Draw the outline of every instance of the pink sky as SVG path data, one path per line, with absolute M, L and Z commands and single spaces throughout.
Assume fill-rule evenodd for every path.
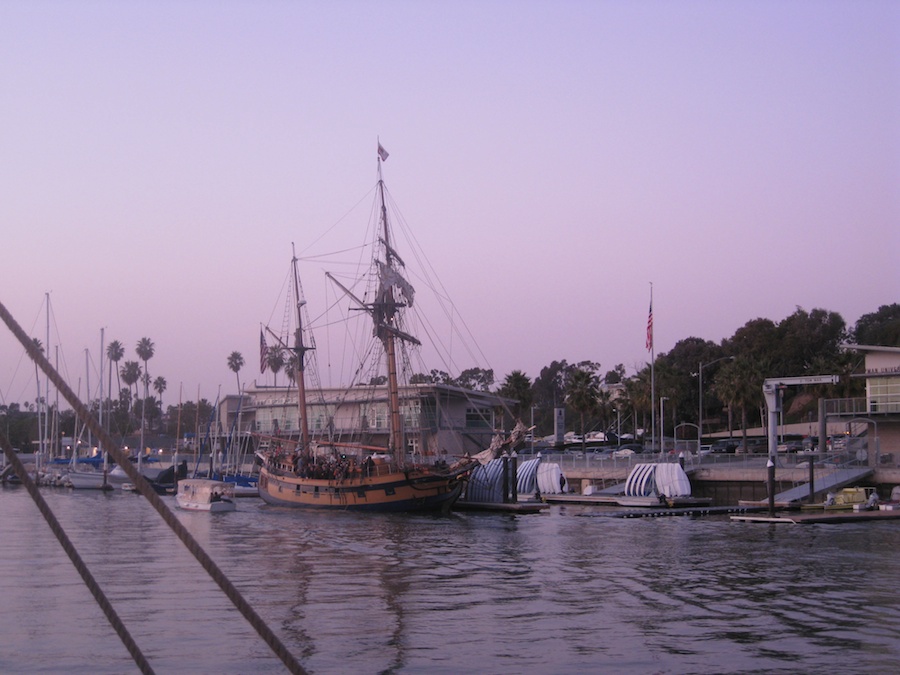
M 0 216 L 3 234 L 0 299 L 29 333 L 45 341 L 44 294 L 49 292 L 54 314 L 50 353 L 59 351 L 72 387 L 84 376 L 84 349 L 99 353 L 100 331 L 132 348 L 145 335 L 157 344 L 150 374 L 167 378 L 166 404 L 201 394 L 211 400 L 235 386 L 225 358 L 237 349 L 253 364 L 261 321 L 269 321 L 288 268 L 292 241 L 301 252 L 344 217 L 374 186 L 376 137 L 392 155 L 384 167 L 387 184 L 483 354 L 479 363 L 457 352 L 457 366 L 494 368 L 498 381 L 515 368 L 533 377 L 554 359 L 599 361 L 605 371 L 622 362 L 630 375 L 648 359 L 644 341 L 650 286 L 653 282 L 657 354 L 690 335 L 719 342 L 753 317 L 779 321 L 799 307 L 838 311 L 849 325 L 884 304 L 900 301 L 900 3 L 886 2 L 409 2 L 5 2 L 0 5 Z M 33 370 L 11 333 L 0 332 L 0 403 L 33 399 Z M 307 269 L 310 305 L 319 300 L 318 270 Z

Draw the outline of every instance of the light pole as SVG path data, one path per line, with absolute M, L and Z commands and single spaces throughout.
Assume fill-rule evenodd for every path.
M 530 424 L 531 428 L 530 433 L 531 440 L 530 441 L 530 449 L 532 456 L 534 451 L 534 436 L 535 432 L 534 421 L 534 412 L 535 406 L 531 404 L 530 409 L 531 417 Z
M 621 444 L 621 409 L 617 404 L 616 408 L 617 420 L 617 437 L 616 442 L 617 446 Z
M 700 362 L 698 371 L 699 377 L 699 406 L 698 425 L 699 429 L 698 442 L 698 453 L 700 448 L 702 436 L 703 420 L 703 368 L 724 360 L 733 360 L 734 356 L 724 356 L 705 364 Z
M 669 397 L 661 396 L 659 400 L 660 402 L 660 456 L 662 457 L 664 453 L 664 403 Z

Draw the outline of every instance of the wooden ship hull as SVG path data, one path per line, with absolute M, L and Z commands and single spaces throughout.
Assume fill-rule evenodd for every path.
M 410 468 L 402 471 L 395 468 L 387 468 L 373 476 L 348 476 L 341 479 L 333 478 L 305 478 L 297 476 L 291 472 L 263 466 L 260 471 L 259 484 L 259 496 L 269 504 L 280 506 L 379 512 L 448 511 L 461 494 L 465 474 L 439 473 L 426 468 Z

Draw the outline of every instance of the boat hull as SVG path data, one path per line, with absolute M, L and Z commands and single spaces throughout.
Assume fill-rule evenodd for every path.
M 180 509 L 194 511 L 217 512 L 234 511 L 236 508 L 230 486 L 222 481 L 203 479 L 186 479 L 179 482 L 176 498 L 176 504 Z
M 303 478 L 286 473 L 280 473 L 264 467 L 260 470 L 259 485 L 259 496 L 266 502 L 272 505 L 303 508 L 387 512 L 412 512 L 449 510 L 460 495 L 464 483 L 459 476 L 448 476 L 429 472 L 415 471 L 394 471 L 380 475 L 339 480 Z
M 236 511 L 236 505 L 231 501 L 222 501 L 211 503 L 197 503 L 185 500 L 179 500 L 176 495 L 176 503 L 179 509 L 193 511 L 216 512 Z
M 70 471 L 66 477 L 67 484 L 74 489 L 93 489 L 108 490 L 113 488 L 102 472 L 90 471 Z

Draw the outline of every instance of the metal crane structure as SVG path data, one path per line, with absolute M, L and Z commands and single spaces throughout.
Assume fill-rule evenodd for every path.
M 768 442 L 767 485 L 770 516 L 774 516 L 774 508 L 775 460 L 777 456 L 777 442 L 778 414 L 780 410 L 780 399 L 778 395 L 779 388 L 789 386 L 798 386 L 816 384 L 837 384 L 840 376 L 834 375 L 821 375 L 819 376 L 808 376 L 769 378 L 765 380 L 762 386 L 768 414 Z M 824 444 L 824 432 L 820 432 L 820 442 Z M 820 430 L 824 425 L 824 419 L 819 419 Z

